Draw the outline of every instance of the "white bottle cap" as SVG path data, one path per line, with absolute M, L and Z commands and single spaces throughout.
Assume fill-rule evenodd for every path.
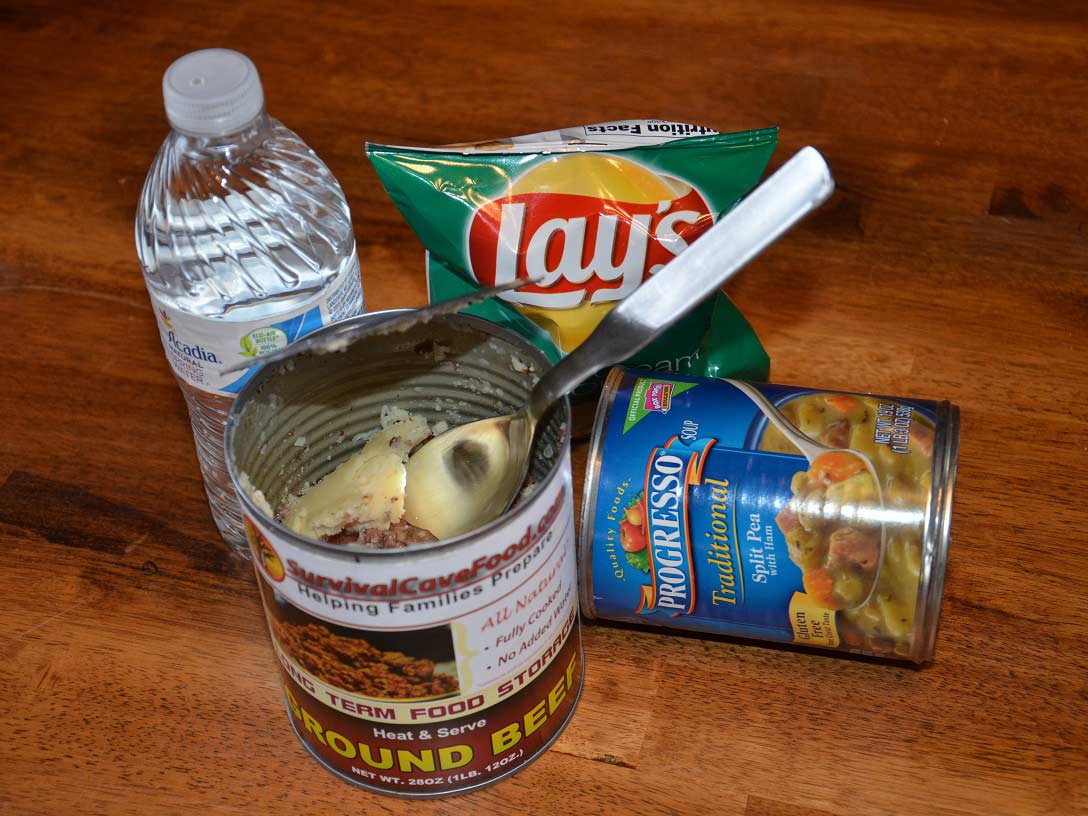
M 263 91 L 256 67 L 248 57 L 236 51 L 225 49 L 207 49 L 190 53 L 178 59 L 168 68 L 163 77 L 163 96 L 167 118 L 173 127 L 187 133 L 204 136 L 221 136 L 240 130 L 255 119 L 262 111 L 264 102 Z

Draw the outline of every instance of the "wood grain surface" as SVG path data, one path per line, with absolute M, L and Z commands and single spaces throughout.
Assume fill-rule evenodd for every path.
M 1088 469 L 1088 105 L 1088 15 L 1082 2 L 727 0 L 688 4 L 625 0 L 514 5 L 497 2 L 241 3 L 43 3 L 0 2 L 0 383 L 0 812 L 13 814 L 446 813 L 702 813 L 783 816 L 1066 814 L 1088 813 L 1088 543 L 1084 517 Z M 259 65 L 270 111 L 302 134 L 340 179 L 352 207 L 370 309 L 424 303 L 422 251 L 364 160 L 363 139 L 440 144 L 648 114 L 735 129 L 776 124 L 783 129 L 774 164 L 809 142 L 825 152 L 840 184 L 831 204 L 742 273 L 727 289 L 766 343 L 776 382 L 950 399 L 963 407 L 963 428 L 951 551 L 936 662 L 924 669 L 604 624 L 585 625 L 586 688 L 574 720 L 551 751 L 507 782 L 457 799 L 415 803 L 369 794 L 341 782 L 315 764 L 290 731 L 251 568 L 228 557 L 207 511 L 182 398 L 165 362 L 133 246 L 133 219 L 143 177 L 167 130 L 161 104 L 160 74 L 177 55 L 214 44 L 242 49 Z

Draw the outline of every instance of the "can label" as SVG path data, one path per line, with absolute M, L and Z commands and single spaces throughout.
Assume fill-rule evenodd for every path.
M 460 791 L 505 776 L 534 758 L 558 734 L 572 710 L 581 688 L 582 662 L 578 618 L 571 477 L 569 456 L 558 474 L 504 525 L 456 546 L 361 556 L 301 545 L 250 517 L 245 522 L 276 654 L 282 668 L 286 704 L 296 731 L 312 753 L 331 769 L 364 786 L 387 793 L 427 796 Z
M 362 313 L 364 301 L 357 257 L 318 298 L 296 308 L 257 320 L 241 321 L 202 318 L 177 309 L 149 292 L 167 359 L 177 377 L 204 392 L 229 397 L 236 396 L 255 371 L 255 367 L 240 373 L 222 374 L 225 368 L 286 346 L 323 326 Z
M 640 371 L 615 369 L 609 380 L 610 413 L 595 442 L 598 476 L 584 534 L 592 612 L 601 617 L 900 657 L 910 656 L 933 459 L 937 403 L 679 376 L 651 377 Z

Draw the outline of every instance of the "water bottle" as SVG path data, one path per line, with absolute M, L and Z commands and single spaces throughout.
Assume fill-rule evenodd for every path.
M 349 209 L 341 188 L 324 163 L 296 134 L 265 113 L 262 87 L 255 65 L 245 55 L 221 48 L 193 52 L 173 62 L 163 77 L 164 106 L 172 129 L 149 170 L 139 202 L 135 230 L 137 248 L 165 352 L 187 402 L 196 448 L 213 518 L 224 540 L 243 558 L 248 553 L 239 504 L 226 470 L 223 446 L 224 424 L 233 400 L 250 374 L 222 374 L 225 367 L 286 345 L 324 325 L 362 312 L 363 294 Z

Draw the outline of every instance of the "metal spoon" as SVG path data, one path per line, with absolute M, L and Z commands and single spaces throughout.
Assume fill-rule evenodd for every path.
M 848 448 L 833 448 L 817 442 L 794 426 L 764 394 L 749 383 L 728 379 L 727 381 L 751 399 L 772 424 L 802 453 L 811 465 L 821 456 L 828 453 L 838 453 L 847 454 L 863 463 L 872 480 L 876 490 L 877 507 L 841 506 L 828 509 L 825 504 L 819 511 L 828 516 L 827 521 L 837 520 L 869 527 L 880 526 L 880 545 L 877 563 L 870 573 L 871 584 L 863 599 L 856 604 L 837 606 L 836 609 L 845 610 L 860 608 L 869 603 L 876 588 L 886 548 L 886 531 L 883 493 L 879 476 L 871 460 L 864 453 Z
M 472 530 L 500 515 L 509 507 L 524 481 L 536 426 L 549 407 L 598 370 L 617 363 L 645 347 L 671 324 L 688 313 L 759 253 L 830 195 L 835 185 L 823 157 L 813 147 L 805 147 L 714 226 L 606 315 L 591 336 L 539 379 L 526 404 L 517 414 L 484 419 L 454 428 L 423 445 L 408 461 L 405 520 L 444 539 Z

